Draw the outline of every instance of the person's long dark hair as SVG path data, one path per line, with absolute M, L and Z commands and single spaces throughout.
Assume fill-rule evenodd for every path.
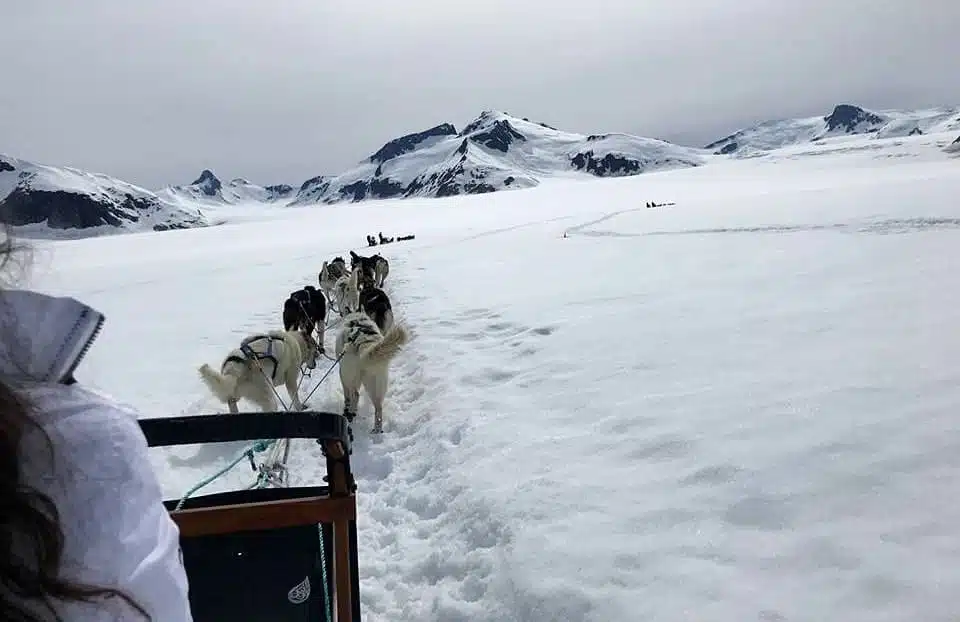
M 52 451 L 50 439 L 35 421 L 31 404 L 0 378 L 0 620 L 7 622 L 64 622 L 54 608 L 56 601 L 95 602 L 113 597 L 120 598 L 149 619 L 143 608 L 119 590 L 69 581 L 62 578 L 60 572 L 65 543 L 60 514 L 50 497 L 26 485 L 21 480 L 20 441 L 30 429 L 43 433 Z M 8 230 L 0 247 L 0 268 L 5 267 L 15 248 Z

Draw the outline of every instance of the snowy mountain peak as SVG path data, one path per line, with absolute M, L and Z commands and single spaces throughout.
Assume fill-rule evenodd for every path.
M 444 123 L 425 131 L 406 135 L 388 142 L 378 151 L 352 169 L 333 177 L 319 176 L 304 183 L 292 204 L 326 203 L 420 196 L 440 197 L 461 194 L 474 194 L 536 186 L 542 178 L 586 174 L 601 176 L 632 175 L 659 169 L 697 166 L 705 162 L 704 151 L 656 140 L 621 134 L 587 136 L 558 130 L 547 125 L 493 110 L 485 110 L 458 133 L 452 124 Z
M 475 119 L 467 124 L 459 134 L 461 137 L 469 135 L 499 120 L 509 118 L 508 114 L 492 110 L 485 110 Z
M 877 130 L 889 120 L 889 119 L 857 106 L 849 104 L 840 104 L 835 107 L 832 113 L 824 117 L 826 124 L 826 132 L 831 133 L 859 134 Z
M 210 169 L 204 169 L 199 177 L 192 184 L 185 186 L 173 186 L 162 189 L 158 194 L 165 199 L 173 203 L 188 204 L 199 202 L 207 204 L 231 204 L 269 202 L 290 198 L 294 193 L 294 188 L 286 184 L 278 184 L 264 187 L 253 183 L 242 177 L 233 178 L 225 186 Z
M 960 126 L 960 108 L 937 108 L 905 111 L 899 110 L 872 111 L 853 104 L 839 104 L 828 115 L 766 121 L 740 130 L 708 144 L 705 148 L 717 154 L 731 154 L 742 157 L 758 155 L 779 148 L 843 136 L 873 134 L 875 138 L 905 137 L 953 130 Z
M 209 197 L 213 197 L 217 196 L 222 187 L 220 180 L 215 176 L 213 172 L 208 169 L 204 169 L 201 174 L 190 186 L 197 187 L 202 194 Z
M 529 133 L 538 134 L 544 130 L 559 131 L 543 123 L 537 123 L 525 118 L 516 117 L 505 112 L 492 110 L 485 110 L 475 119 L 467 124 L 457 136 L 464 137 L 481 135 L 480 141 L 483 141 L 482 135 L 499 132 L 502 138 L 506 137 L 504 132 L 516 134 L 515 138 L 519 140 L 518 136 Z

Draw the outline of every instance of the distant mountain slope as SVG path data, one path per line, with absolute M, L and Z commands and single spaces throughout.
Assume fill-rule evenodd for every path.
M 211 170 L 205 169 L 197 179 L 189 185 L 181 186 L 171 186 L 164 188 L 158 192 L 159 196 L 172 202 L 177 202 L 225 204 L 234 204 L 260 202 L 270 202 L 293 198 L 294 194 L 294 187 L 284 184 L 265 186 L 256 185 L 242 178 L 235 178 L 224 185 Z
M 33 237 L 83 237 L 113 233 L 187 228 L 228 222 L 232 205 L 314 205 L 388 198 L 431 197 L 484 193 L 533 187 L 552 177 L 606 177 L 635 175 L 653 171 L 700 166 L 713 160 L 759 155 L 776 149 L 858 134 L 879 139 L 941 133 L 935 140 L 949 153 L 960 153 L 960 107 L 906 111 L 873 111 L 844 103 L 825 116 L 769 121 L 740 130 L 700 149 L 622 133 L 588 135 L 562 131 L 549 125 L 488 110 L 459 131 L 449 122 L 391 140 L 367 158 L 342 174 L 310 178 L 297 189 L 287 185 L 259 186 L 239 177 L 224 183 L 208 168 L 190 185 L 165 187 L 156 193 L 111 177 L 66 167 L 54 167 L 0 155 L 0 220 Z
M 906 111 L 873 111 L 849 104 L 840 104 L 829 115 L 812 117 L 767 121 L 741 130 L 708 144 L 704 148 L 714 153 L 743 156 L 807 142 L 823 140 L 833 137 L 860 134 L 874 134 L 876 138 L 889 138 L 921 134 L 936 133 L 960 129 L 960 108 L 940 108 Z
M 710 154 L 702 150 L 624 134 L 586 135 L 561 131 L 544 124 L 514 117 L 502 112 L 486 111 L 459 132 L 452 124 L 446 123 L 392 140 L 355 167 L 339 175 L 315 177 L 304 182 L 292 204 L 328 203 L 414 196 L 439 197 L 462 194 L 474 194 L 536 186 L 544 178 L 567 175 L 587 174 L 600 177 L 634 175 L 650 171 L 703 165 Z
M 59 230 L 66 238 L 118 230 L 128 231 L 163 230 L 207 225 L 207 220 L 195 209 L 186 209 L 166 202 L 150 191 L 105 175 L 86 172 L 71 168 L 42 165 L 0 154 L 0 221 L 16 227 L 30 227 L 38 232 L 42 229 Z
M 960 153 L 960 136 L 957 136 L 957 138 L 953 140 L 950 144 L 945 147 L 944 150 L 949 153 Z

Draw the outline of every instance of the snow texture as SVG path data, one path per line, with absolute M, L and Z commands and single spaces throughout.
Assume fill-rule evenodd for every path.
M 960 500 L 960 431 L 955 422 L 960 396 L 957 272 L 960 268 L 960 168 L 942 150 L 944 139 L 923 135 L 883 142 L 864 135 L 781 150 L 764 159 L 736 160 L 640 177 L 547 183 L 527 192 L 395 202 L 367 202 L 348 209 L 247 209 L 219 227 L 37 244 L 33 284 L 42 291 L 76 296 L 107 313 L 106 328 L 77 377 L 141 408 L 146 416 L 224 412 L 196 378 L 199 363 L 217 363 L 248 333 L 279 327 L 281 303 L 291 290 L 315 282 L 322 261 L 356 249 L 370 229 L 417 238 L 377 248 L 392 263 L 386 286 L 396 314 L 416 335 L 394 362 L 382 437 L 370 437 L 371 405 L 362 397 L 353 459 L 358 482 L 361 601 L 369 622 L 691 620 L 947 622 L 960 610 Z M 176 497 L 236 456 L 244 444 L 152 450 L 168 496 Z M 290 464 L 294 484 L 320 484 L 322 461 L 314 443 L 293 443 Z M 335 374 L 311 399 L 313 408 L 340 411 L 342 399 Z M 251 470 L 237 468 L 207 491 L 250 485 Z

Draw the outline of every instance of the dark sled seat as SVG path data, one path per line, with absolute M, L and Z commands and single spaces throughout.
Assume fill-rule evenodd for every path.
M 360 622 L 355 488 L 350 467 L 350 428 L 341 414 L 305 411 L 296 413 L 250 413 L 147 419 L 139 421 L 151 447 L 191 444 L 289 438 L 315 439 L 323 448 L 327 469 L 327 485 L 277 488 L 269 487 L 192 496 L 176 511 L 178 500 L 164 501 L 180 530 L 183 560 L 189 580 L 191 609 L 195 622 L 300 622 L 315 621 Z

